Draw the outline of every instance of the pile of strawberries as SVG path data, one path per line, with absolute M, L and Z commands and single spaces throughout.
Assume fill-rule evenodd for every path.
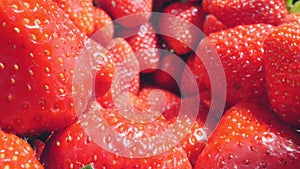
M 296 169 L 300 167 L 300 16 L 300 2 L 280 0 L 188 0 L 180 2 L 175 0 L 0 0 L 0 168 L 7 169 L 28 168 L 71 169 L 75 168 L 116 169 L 151 168 L 177 169 L 202 168 L 281 168 Z M 90 81 L 79 79 L 82 96 L 93 96 L 98 105 L 97 109 L 87 108 L 82 112 L 102 117 L 111 129 L 123 136 L 119 141 L 126 147 L 126 138 L 140 139 L 149 138 L 159 135 L 171 127 L 181 139 L 161 153 L 137 157 L 118 154 L 118 146 L 113 143 L 111 137 L 98 135 L 96 139 L 87 133 L 81 121 L 80 112 L 76 111 L 77 104 L 83 104 L 75 100 L 74 81 L 78 63 L 82 57 L 90 59 L 96 70 L 93 77 L 93 91 L 85 87 L 90 86 Z M 127 109 L 120 107 L 121 103 L 130 104 L 137 112 L 139 117 L 156 117 L 151 121 L 138 121 L 126 116 Z M 127 66 L 121 73 L 130 74 L 128 83 L 114 85 L 114 77 L 121 66 Z M 220 61 L 225 82 L 218 76 L 212 76 L 216 64 L 215 59 Z M 194 121 L 187 112 L 183 117 L 179 115 L 183 106 L 186 112 L 194 110 L 195 106 L 198 113 Z M 151 151 L 159 151 L 169 145 L 153 144 L 144 146 Z M 127 100 L 114 100 L 120 91 L 128 92 Z M 110 151 L 97 144 L 99 140 L 116 151 Z M 215 113 L 214 105 L 223 104 L 224 110 Z M 208 52 L 207 44 L 213 45 L 215 55 Z M 141 69 L 139 73 L 133 73 L 137 68 Z M 128 149 L 128 153 L 135 153 Z M 200 101 L 196 99 L 200 95 Z

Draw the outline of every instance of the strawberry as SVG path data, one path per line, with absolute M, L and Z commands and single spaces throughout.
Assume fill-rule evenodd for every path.
M 112 17 L 115 20 L 122 25 L 126 27 L 134 27 L 139 26 L 149 21 L 149 20 L 151 16 L 152 6 L 152 2 L 153 0 L 105 0 L 95 0 L 96 5 L 102 8 L 108 12 Z
M 110 90 L 112 81 L 112 78 L 116 68 L 116 65 L 111 55 L 107 54 L 108 52 L 104 47 L 100 45 L 95 41 L 91 39 L 86 41 L 85 45 L 88 51 L 87 51 L 89 55 L 88 55 L 90 59 L 90 63 L 94 66 L 95 70 L 95 79 L 94 84 L 95 94 L 98 98 L 104 95 Z
M 207 89 L 204 83 L 203 79 L 201 79 L 199 78 L 203 76 L 198 76 L 199 71 L 197 71 L 198 67 L 194 65 L 196 55 L 194 54 L 193 54 L 189 56 L 186 62 L 186 64 L 184 68 L 180 82 L 183 95 L 187 97 L 188 96 L 194 96 L 200 92 Z M 198 88 L 196 87 L 194 86 L 198 86 Z
M 288 13 L 285 0 L 274 0 L 270 1 L 260 0 L 247 1 L 239 0 L 203 0 L 202 5 L 204 10 L 214 15 L 224 24 L 229 27 L 233 27 L 238 25 L 249 24 L 253 24 L 264 23 L 268 24 L 277 25 L 281 24 L 284 19 Z
M 264 50 L 263 47 L 264 42 L 269 33 L 273 30 L 273 26 L 265 24 L 257 24 L 253 25 L 243 25 L 218 32 L 210 34 L 207 38 L 216 50 L 223 65 L 224 70 L 227 83 L 227 104 L 233 105 L 241 100 L 260 103 L 259 102 L 266 104 L 267 100 L 267 96 L 265 84 L 265 79 L 263 65 Z M 201 81 L 202 78 L 207 88 L 210 88 L 210 78 L 219 78 L 217 77 L 209 77 L 205 71 L 210 70 L 205 67 L 211 68 L 215 63 L 210 61 L 217 57 L 205 51 L 206 43 L 208 41 L 202 41 L 197 50 L 197 54 L 201 57 L 195 57 L 193 68 L 194 71 Z M 201 59 L 209 59 L 210 62 L 204 66 Z M 224 90 L 223 88 L 215 90 Z
M 157 70 L 151 75 L 151 79 L 152 83 L 161 88 L 166 89 L 177 94 L 179 94 L 180 93 L 179 88 L 180 81 L 184 66 L 184 61 L 180 58 L 174 54 L 166 54 L 168 55 L 162 57 L 159 64 L 158 70 Z
M 203 24 L 203 32 L 207 35 L 211 34 L 212 33 L 227 29 L 227 26 L 224 24 L 217 18 L 212 14 L 208 14 L 205 19 L 204 23 Z
M 204 126 L 204 123 L 200 120 L 198 120 L 194 122 L 194 123 L 187 134 L 181 141 L 180 143 L 187 154 L 187 155 L 192 166 L 194 166 L 196 162 L 198 156 L 202 151 L 206 144 L 207 139 L 206 132 L 203 126 Z M 176 122 L 181 123 L 188 123 L 189 121 L 189 119 L 177 119 L 178 121 Z
M 38 0 L 33 0 L 29 2 L 25 2 L 17 0 L 1 1 L 0 6 L 0 22 L 2 26 L 0 28 L 1 33 L 0 42 L 1 55 L 0 56 L 0 76 L 1 80 L 0 87 L 2 91 L 0 97 L 0 127 L 4 130 L 12 131 L 18 134 L 37 134 L 43 131 L 50 131 L 65 127 L 76 120 L 73 106 L 72 89 L 72 81 L 73 71 L 76 59 L 79 55 L 83 45 L 83 36 L 73 24 L 65 15 L 63 11 L 52 1 Z
M 202 26 L 205 18 L 205 14 L 202 9 L 198 4 L 176 2 L 178 3 L 173 3 L 163 10 L 165 14 L 160 18 L 159 23 L 159 28 L 163 36 L 162 37 L 165 42 L 178 54 L 182 55 L 188 53 L 197 46 L 202 36 L 198 33 Z
M 95 168 L 112 168 L 116 169 L 147 168 L 179 168 L 186 169 L 191 168 L 190 164 L 184 151 L 181 147 L 175 147 L 161 154 L 155 156 L 138 158 L 121 156 L 120 154 L 107 151 L 102 147 L 97 145 L 85 132 L 79 123 L 75 123 L 69 127 L 56 133 L 49 141 L 42 156 L 42 160 L 46 168 L 50 169 L 55 168 L 79 168 L 92 163 Z M 152 136 L 162 132 L 164 129 L 165 123 L 163 119 L 160 119 L 151 124 L 134 122 L 118 114 L 118 110 L 108 109 L 103 109 L 99 112 L 111 128 L 122 135 L 125 142 L 126 137 L 139 138 Z M 104 138 L 97 138 L 100 140 L 109 141 L 114 139 L 114 138 L 102 136 Z M 117 142 L 108 143 L 113 150 L 115 146 L 119 147 Z M 95 124 L 96 125 L 100 122 L 92 122 L 90 118 L 89 125 Z M 159 145 L 153 145 L 155 149 L 159 147 Z M 132 151 L 129 148 L 128 151 Z M 152 146 L 148 147 L 151 149 Z
M 153 109 L 159 110 L 159 114 L 160 112 L 167 120 L 171 120 L 177 116 L 179 111 L 180 111 L 181 101 L 180 97 L 166 90 L 157 88 L 155 85 L 155 87 L 150 85 L 144 84 L 143 85 L 143 86 L 136 97 L 131 97 L 136 99 L 132 101 L 133 105 L 139 109 L 141 111 L 144 109 L 154 110 Z M 152 106 L 152 109 L 150 109 L 150 106 Z
M 82 0 L 78 1 L 70 0 L 54 0 L 58 5 L 58 6 L 62 8 L 66 14 L 82 32 L 86 33 L 86 35 L 91 35 L 94 31 L 94 25 L 93 8 L 94 8 L 93 4 L 93 0 Z
M 94 19 L 94 32 L 92 36 L 90 37 L 94 40 L 104 46 L 108 44 L 112 39 L 114 35 L 114 26 L 111 18 L 105 11 L 100 8 L 95 7 L 93 11 L 95 12 L 93 13 Z
M 104 77 L 100 69 L 99 73 L 100 77 L 96 77 L 95 83 L 105 84 L 105 86 L 97 85 L 100 87 L 95 89 L 96 96 L 98 101 L 102 106 L 106 108 L 110 108 L 114 107 L 113 97 L 118 95 L 122 92 L 126 92 L 129 91 L 136 94 L 139 90 L 140 81 L 139 72 L 139 65 L 138 61 L 135 57 L 133 50 L 126 40 L 122 38 L 115 38 L 106 47 L 107 51 L 105 54 L 106 57 L 112 60 L 112 64 L 107 65 L 104 64 L 105 70 Z M 105 94 L 106 88 L 108 90 Z M 106 79 L 103 81 L 101 80 Z M 100 91 L 97 90 L 100 89 Z
M 0 131 L 0 168 L 6 169 L 13 168 L 26 168 L 43 169 L 43 167 L 39 161 L 38 161 L 32 148 L 26 141 L 20 138 L 13 134 L 7 133 L 1 130 Z
M 268 37 L 265 42 L 264 47 L 265 52 L 264 61 L 264 67 L 266 71 L 267 86 L 269 99 L 273 109 L 276 114 L 282 119 L 286 122 L 300 129 L 300 61 L 299 55 L 300 51 L 300 48 L 298 44 L 300 43 L 300 26 L 296 24 L 285 24 L 276 28 Z
M 198 156 L 202 151 L 206 144 L 207 138 L 207 128 L 205 127 L 204 126 L 208 112 L 208 110 L 206 106 L 202 103 L 202 98 L 199 106 L 198 109 L 198 114 L 196 119 L 194 119 L 190 116 L 187 116 L 190 114 L 182 115 L 178 116 L 170 120 L 169 121 L 169 125 L 173 126 L 175 121 L 181 125 L 178 126 L 188 126 L 188 123 L 194 122 L 193 123 L 190 127 L 189 130 L 185 136 L 180 142 L 179 145 L 181 145 L 186 152 L 188 156 L 190 163 L 194 166 L 196 162 Z M 188 111 L 195 109 L 194 107 L 196 106 L 195 101 L 196 101 L 194 97 L 190 97 L 188 98 L 184 98 L 182 101 L 182 105 L 186 107 L 180 111 L 184 112 L 184 109 L 188 109 Z M 178 131 L 185 132 L 181 130 L 186 130 L 186 128 L 177 128 L 176 131 Z
M 138 27 L 121 30 L 121 32 L 119 32 L 120 36 L 125 38 L 126 40 L 130 45 L 135 53 L 136 56 L 139 61 L 140 65 L 140 70 L 144 73 L 148 73 L 153 71 L 157 67 L 159 60 L 159 47 L 158 38 L 155 30 L 151 23 L 145 23 Z
M 300 166 L 300 135 L 279 121 L 268 109 L 251 103 L 239 103 L 229 109 L 222 118 L 217 127 L 209 139 L 206 146 L 198 158 L 195 167 L 196 169 L 207 168 L 286 168 L 295 169 Z

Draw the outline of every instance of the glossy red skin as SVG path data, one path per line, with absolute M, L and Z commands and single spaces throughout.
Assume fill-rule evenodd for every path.
M 181 141 L 180 143 L 187 154 L 187 155 L 192 166 L 194 166 L 200 153 L 202 152 L 206 144 L 207 140 L 206 132 L 204 128 L 204 122 L 199 120 L 195 121 L 189 132 L 187 134 Z
M 175 121 L 186 127 L 189 122 L 193 121 L 193 124 L 191 125 L 189 130 L 185 136 L 180 142 L 179 144 L 183 147 L 187 154 L 190 162 L 192 166 L 194 166 L 196 162 L 198 156 L 202 151 L 206 144 L 208 138 L 207 137 L 207 131 L 204 125 L 208 114 L 208 110 L 201 100 L 200 103 L 197 114 L 196 119 L 193 119 L 190 115 L 190 118 L 188 115 L 183 117 L 182 115 L 178 116 L 178 114 L 171 119 L 169 119 L 169 125 L 173 125 L 171 123 Z M 186 98 L 182 99 L 182 106 L 185 106 L 189 110 L 193 109 L 193 106 L 197 105 L 196 101 L 194 97 L 188 97 L 190 98 Z M 176 131 L 186 130 L 185 129 L 185 128 L 177 128 Z
M 151 23 L 145 23 L 138 27 L 125 29 L 121 30 L 119 33 L 120 36 L 125 38 L 126 40 L 130 45 L 135 53 L 135 55 L 139 61 L 140 65 L 140 69 L 142 73 L 148 73 L 152 72 L 157 68 L 159 61 L 160 54 L 158 50 L 159 48 L 159 40 L 155 29 L 152 25 Z
M 218 126 L 208 141 L 207 145 L 199 156 L 195 167 L 196 169 L 207 168 L 232 168 L 236 167 L 243 168 L 287 168 L 296 169 L 300 164 L 299 157 L 300 159 L 300 136 L 290 128 L 279 121 L 268 109 L 249 103 L 239 103 L 228 110 L 221 120 Z
M 269 100 L 275 113 L 284 121 L 292 125 L 297 128 L 300 128 L 300 68 L 300 60 L 299 58 L 300 48 L 298 44 L 300 43 L 300 26 L 296 24 L 285 24 L 278 27 L 270 34 L 266 40 L 264 47 L 265 52 L 264 61 L 264 67 L 266 71 L 267 86 L 268 92 Z
M 7 133 L 0 130 L 0 150 L 1 154 L 0 163 L 0 168 L 24 168 L 25 166 L 29 168 L 38 169 L 43 169 L 42 165 L 35 156 L 35 154 L 32 148 L 26 141 L 20 138 L 13 134 Z
M 102 106 L 106 108 L 110 108 L 114 107 L 114 99 L 112 94 L 118 95 L 115 89 L 116 88 L 123 92 L 130 92 L 136 94 L 138 93 L 140 85 L 140 74 L 133 75 L 132 79 L 126 76 L 127 80 L 132 80 L 125 84 L 121 85 L 117 84 L 112 84 L 114 79 L 118 77 L 114 77 L 117 70 L 126 73 L 132 73 L 134 70 L 139 69 L 139 64 L 136 58 L 133 50 L 126 40 L 122 38 L 114 38 L 106 47 L 107 50 L 105 54 L 107 58 L 113 60 L 109 63 L 112 68 L 109 68 L 109 66 L 104 64 L 105 69 L 104 70 L 109 77 L 101 75 L 101 70 L 99 73 L 100 76 L 95 78 L 95 84 L 99 83 L 98 87 L 95 92 L 97 100 Z M 104 88 L 102 88 L 101 84 L 105 84 Z M 105 79 L 104 83 L 103 83 L 102 79 Z
M 155 107 L 161 107 L 163 108 L 161 112 L 164 117 L 168 120 L 175 118 L 180 110 L 181 104 L 181 98 L 179 97 L 175 94 L 169 91 L 162 89 L 158 88 L 157 86 L 153 86 L 146 84 L 145 83 L 137 95 L 138 99 L 137 100 L 144 104 L 136 104 L 139 108 L 141 110 L 146 108 L 146 110 L 150 108 L 148 108 L 151 104 Z M 150 98 L 151 94 L 153 91 L 160 92 L 160 93 L 155 101 L 156 102 L 150 102 Z
M 70 0 L 54 0 L 58 5 L 59 7 L 63 9 L 66 14 L 74 23 L 79 29 L 79 30 L 83 32 L 87 35 L 91 35 L 94 31 L 94 25 L 93 8 L 94 8 L 93 4 L 93 0 L 82 0 L 78 1 Z
M 188 58 L 182 74 L 180 82 L 181 86 L 181 91 L 185 97 L 195 96 L 196 95 L 200 92 L 204 90 L 207 90 L 207 88 L 204 83 L 204 80 L 199 78 L 202 78 L 202 76 L 197 75 L 207 73 L 206 71 L 202 70 L 198 71 L 198 66 L 195 65 L 195 57 L 198 57 L 194 54 L 191 54 Z M 203 73 L 199 72 L 201 71 L 205 71 Z M 195 86 L 198 86 L 198 88 L 195 88 Z
M 105 46 L 111 41 L 114 35 L 114 27 L 112 19 L 104 10 L 98 7 L 95 7 L 93 10 L 94 23 L 94 27 L 93 34 L 89 37 L 91 38 L 102 45 Z
M 106 1 L 100 0 L 95 0 L 96 5 L 102 8 L 110 14 L 110 15 L 115 20 L 122 18 L 124 18 L 120 20 L 117 22 L 126 27 L 134 27 L 139 26 L 149 21 L 150 17 L 151 17 L 152 7 L 153 0 L 104 0 Z M 129 16 L 131 17 L 126 17 Z
M 52 169 L 61 168 L 67 168 L 71 165 L 75 168 L 79 168 L 91 163 L 93 163 L 94 168 L 102 168 L 102 167 L 118 169 L 144 168 L 152 167 L 153 168 L 173 168 L 173 167 L 185 169 L 185 168 L 190 169 L 191 167 L 185 152 L 181 147 L 176 147 L 162 154 L 148 158 L 134 158 L 122 157 L 107 151 L 97 145 L 89 138 L 81 127 L 80 123 L 76 123 L 65 129 L 55 134 L 49 141 L 42 157 L 42 161 L 44 162 L 46 168 Z M 159 120 L 158 123 L 152 124 L 145 124 L 141 123 L 137 124 L 133 124 L 122 116 L 118 115 L 118 110 L 106 109 L 101 112 L 103 116 L 114 129 L 127 135 L 132 133 L 132 137 L 148 137 L 159 133 L 163 130 L 164 122 Z
M 57 7 L 55 3 L 42 0 L 34 0 L 24 4 L 22 1 L 16 0 L 11 1 L 1 1 L 0 6 L 0 21 L 2 26 L 0 28 L 2 34 L 0 38 L 0 47 L 1 51 L 0 60 L 0 77 L 2 80 L 0 84 L 1 93 L 0 98 L 0 127 L 4 130 L 8 130 L 20 134 L 37 134 L 44 131 L 51 131 L 63 128 L 70 124 L 76 120 L 73 104 L 72 91 L 72 79 L 75 60 L 82 48 L 83 36 L 65 15 L 63 11 Z M 29 5 L 29 8 L 24 7 Z
M 162 57 L 161 57 L 158 68 L 151 76 L 152 82 L 153 83 L 157 86 L 161 88 L 165 89 L 177 94 L 180 94 L 180 91 L 179 91 L 181 76 L 183 72 L 184 68 L 184 61 L 176 55 L 174 54 L 168 54 Z
M 208 14 L 205 19 L 204 23 L 203 24 L 203 32 L 207 35 L 211 34 L 212 33 L 227 29 L 228 27 L 219 20 L 212 14 Z
M 227 26 L 230 27 L 247 24 L 253 24 L 264 23 L 268 24 L 277 25 L 281 24 L 288 13 L 286 6 L 285 0 L 274 0 L 270 1 L 260 0 L 249 1 L 237 0 L 203 0 L 202 5 L 204 10 L 214 15 L 223 23 Z
M 162 39 L 173 49 L 175 53 L 182 55 L 190 52 L 197 46 L 201 38 L 201 37 L 195 29 L 195 28 L 199 28 L 199 32 L 201 30 L 205 18 L 205 14 L 199 4 L 177 2 L 172 4 L 165 8 L 164 13 L 169 14 L 167 15 L 163 15 L 159 21 L 159 28 L 162 34 Z M 181 19 L 175 19 L 168 15 L 173 15 Z M 191 25 L 192 24 L 196 27 L 192 27 Z M 166 35 L 172 35 L 171 36 Z
M 211 34 L 207 37 L 214 47 L 223 65 L 227 86 L 226 90 L 227 94 L 226 101 L 230 106 L 240 101 L 248 101 L 266 104 L 268 99 L 267 98 L 265 83 L 265 78 L 263 66 L 263 61 L 264 56 L 263 47 L 264 42 L 268 35 L 273 30 L 273 26 L 265 24 L 256 24 L 252 25 L 245 25 L 239 26 Z M 202 72 L 206 72 L 206 68 L 199 57 L 195 57 L 193 68 L 201 81 L 202 78 L 206 86 L 206 87 L 210 89 L 210 82 L 208 74 Z M 203 50 L 200 44 L 197 50 L 200 54 Z M 216 89 L 220 91 L 225 89 Z M 207 58 L 209 56 L 202 56 Z M 213 62 L 208 64 L 214 64 Z

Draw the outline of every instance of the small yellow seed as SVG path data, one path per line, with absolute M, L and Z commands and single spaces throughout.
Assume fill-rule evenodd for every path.
M 18 6 L 15 4 L 13 4 L 12 7 L 13 8 L 16 10 L 18 9 Z
M 49 90 L 49 86 L 47 85 L 45 85 L 44 88 L 47 92 Z
M 50 71 L 49 67 L 45 67 L 45 70 L 48 74 Z
M 16 82 L 14 78 L 10 78 L 12 79 L 10 80 L 12 85 L 14 85 Z
M 0 70 L 2 70 L 6 67 L 5 66 L 1 61 L 0 63 Z
M 7 98 L 9 102 L 12 101 L 13 97 L 11 94 L 10 95 L 9 94 Z
M 60 87 L 59 92 L 60 94 L 64 94 L 65 91 L 61 88 Z
M 16 64 L 15 63 L 14 68 L 15 70 L 19 70 L 19 66 Z
M 29 24 L 31 22 L 26 18 L 24 18 L 24 22 L 25 24 Z
M 18 34 L 21 32 L 19 28 L 18 27 L 14 27 L 14 31 Z
M 24 5 L 26 8 L 30 8 L 30 7 L 29 3 L 25 2 L 24 1 Z
M 36 41 L 37 38 L 36 37 L 34 34 L 31 34 L 30 36 L 32 40 Z

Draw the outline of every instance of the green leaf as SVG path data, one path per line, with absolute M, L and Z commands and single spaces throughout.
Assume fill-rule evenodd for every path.
M 300 13 L 300 1 L 296 2 L 292 7 L 291 6 L 290 13 Z
M 286 0 L 286 3 L 287 7 L 291 8 L 293 5 L 293 0 Z
M 92 164 L 90 164 L 88 165 L 81 168 L 82 169 L 94 169 L 94 168 Z

